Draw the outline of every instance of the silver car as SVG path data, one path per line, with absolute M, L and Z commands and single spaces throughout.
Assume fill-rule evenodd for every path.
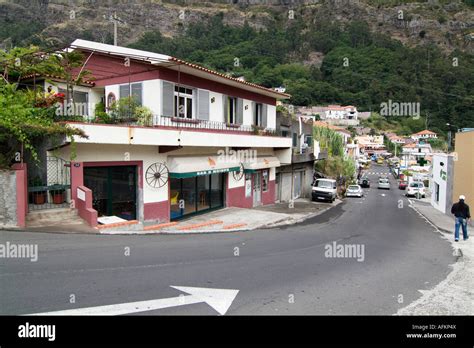
M 388 178 L 379 178 L 378 183 L 378 189 L 390 189 L 390 183 Z
M 363 196 L 363 191 L 360 185 L 349 185 L 347 190 L 346 193 L 346 197 L 359 197 L 359 198 Z

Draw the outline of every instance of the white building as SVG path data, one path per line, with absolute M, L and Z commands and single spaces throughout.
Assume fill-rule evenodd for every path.
M 429 130 L 424 130 L 417 133 L 411 135 L 411 137 L 412 139 L 417 141 L 422 140 L 436 139 L 437 138 L 437 134 L 436 133 Z
M 454 167 L 453 156 L 445 153 L 433 153 L 431 186 L 432 190 L 431 199 L 431 205 L 436 209 L 449 215 L 452 204 L 453 190 L 453 171 Z
M 351 106 L 329 105 L 326 110 L 325 113 L 325 117 L 326 119 L 349 120 L 357 120 L 358 118 L 358 112 L 355 106 Z
M 276 103 L 278 99 L 288 99 L 289 95 L 216 72 L 171 56 L 83 40 L 75 40 L 70 48 L 83 53 L 86 58 L 85 67 L 93 75 L 88 86 L 80 86 L 84 101 L 91 103 L 103 101 L 109 118 L 105 123 L 95 116 L 95 105 L 90 105 L 82 120 L 66 121 L 72 127 L 82 129 L 88 138 L 75 137 L 75 146 L 67 141 L 53 152 L 67 161 L 73 152 L 77 155 L 71 165 L 71 197 L 81 216 L 91 225 L 97 225 L 97 218 L 114 216 L 125 220 L 167 222 L 225 207 L 239 207 L 246 208 L 275 203 L 276 168 L 292 162 L 292 139 L 278 136 L 276 132 Z M 142 120 L 138 114 L 117 116 L 110 111 L 115 102 L 128 97 L 151 112 L 151 117 Z

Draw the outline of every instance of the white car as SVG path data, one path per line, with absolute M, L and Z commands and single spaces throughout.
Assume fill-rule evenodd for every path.
M 390 183 L 388 178 L 382 177 L 378 179 L 378 189 L 386 189 L 390 190 Z
M 320 178 L 322 179 L 317 179 L 312 188 L 312 200 L 315 201 L 322 200 L 326 200 L 332 202 L 336 199 L 337 193 L 337 185 L 336 180 L 332 179 L 326 179 Z
M 407 198 L 409 196 L 418 197 L 420 196 L 424 198 L 426 194 L 426 192 L 425 187 L 423 182 L 412 182 L 408 185 L 406 194 Z
M 359 198 L 363 196 L 363 191 L 360 185 L 349 185 L 347 190 L 346 193 L 346 197 L 359 197 Z

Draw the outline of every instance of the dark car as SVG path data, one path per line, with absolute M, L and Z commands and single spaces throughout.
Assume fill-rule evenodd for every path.
M 406 189 L 408 185 L 407 182 L 403 181 L 400 181 L 399 184 L 398 188 L 401 190 L 405 190 Z
M 366 177 L 362 177 L 361 179 L 360 177 L 358 184 L 359 182 L 359 185 L 363 188 L 370 188 L 370 180 Z

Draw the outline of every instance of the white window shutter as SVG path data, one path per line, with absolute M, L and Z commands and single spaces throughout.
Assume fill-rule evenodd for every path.
M 210 109 L 209 98 L 209 91 L 198 89 L 197 94 L 197 108 L 198 112 L 197 114 L 197 118 L 201 120 L 209 120 Z
M 267 104 L 262 104 L 262 126 L 263 128 L 267 128 L 268 124 L 267 117 L 268 107 L 267 109 Z
M 166 81 L 162 81 L 162 116 L 174 116 L 173 110 L 174 108 L 174 84 Z

